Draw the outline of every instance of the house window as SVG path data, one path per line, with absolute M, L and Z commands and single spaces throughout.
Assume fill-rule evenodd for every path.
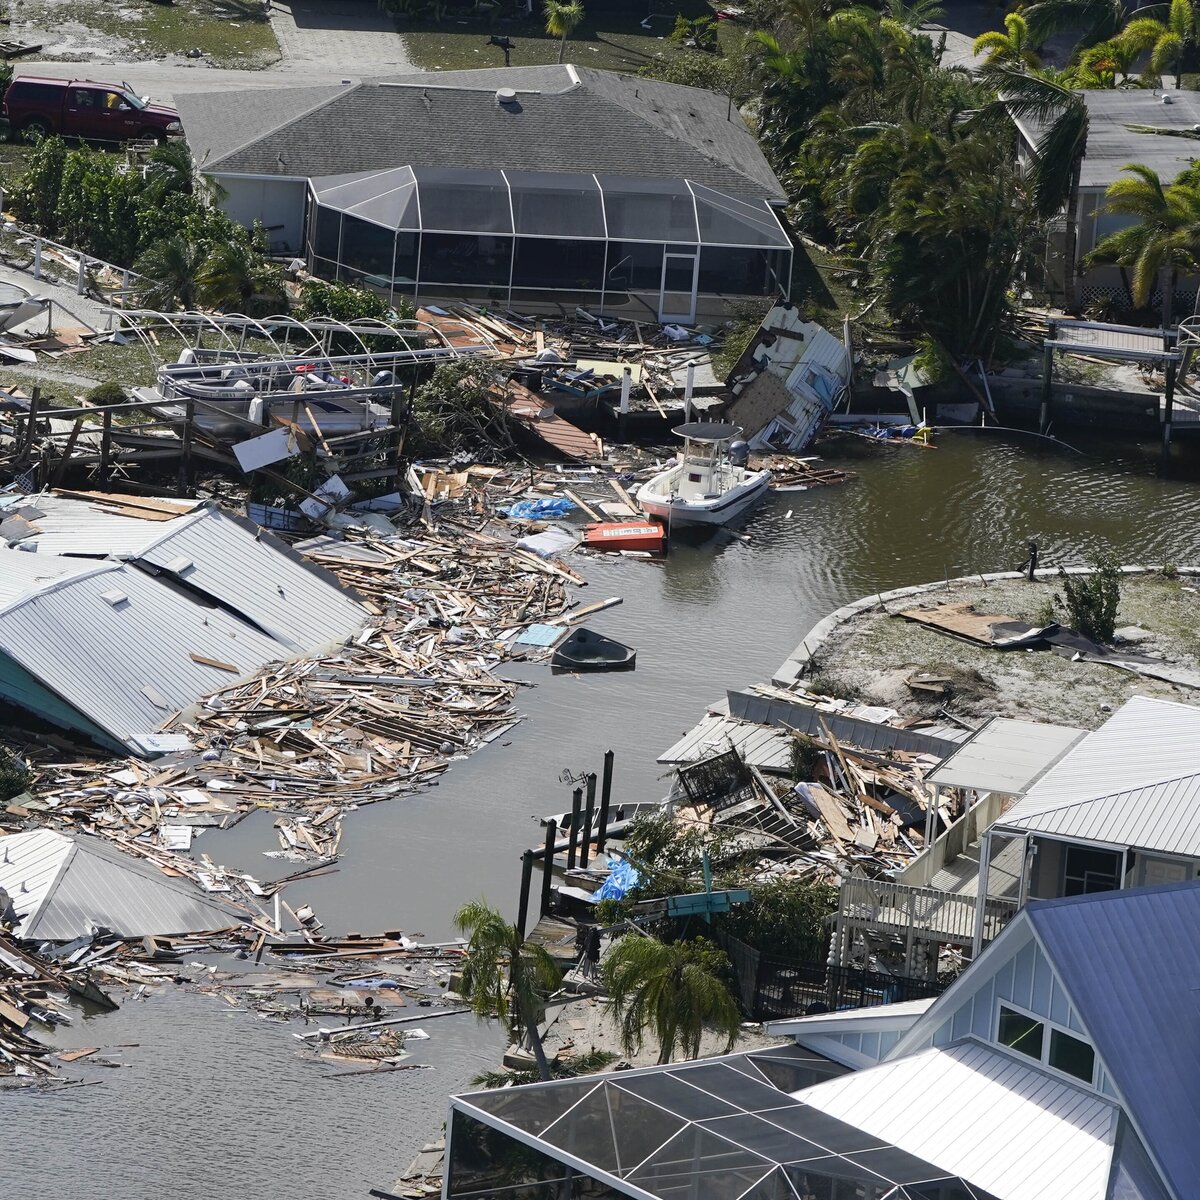
M 1028 1056 L 1059 1072 L 1092 1085 L 1095 1077 L 1095 1053 L 1093 1047 L 1086 1041 L 1051 1022 L 1008 1006 L 1001 1003 L 999 1010 L 997 1041 L 1001 1044 Z
M 1045 1027 L 1043 1023 L 1006 1007 L 1001 1006 L 998 1039 L 1000 1043 L 1040 1061 L 1043 1056 Z
M 1090 1084 L 1094 1078 L 1095 1064 L 1095 1052 L 1089 1043 L 1057 1029 L 1052 1029 L 1050 1033 L 1050 1043 L 1047 1063 L 1053 1068 Z

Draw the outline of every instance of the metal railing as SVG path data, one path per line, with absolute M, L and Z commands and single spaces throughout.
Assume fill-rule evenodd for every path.
M 972 846 L 979 842 L 984 832 L 1001 814 L 1004 795 L 998 792 L 990 792 L 985 794 L 918 856 L 909 863 L 897 877 L 897 881 L 912 886 L 927 887 L 932 879 L 941 869 L 961 856 Z
M 887 880 L 872 880 L 853 877 L 843 881 L 840 890 L 839 917 L 850 923 L 892 933 L 914 936 L 923 940 L 970 945 L 974 939 L 976 920 L 976 898 Z M 1017 911 L 1017 901 L 988 898 L 985 905 L 983 937 L 986 942 L 994 938 Z

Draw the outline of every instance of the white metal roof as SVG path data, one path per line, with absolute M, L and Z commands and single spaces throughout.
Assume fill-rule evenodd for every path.
M 52 588 L 61 581 L 107 569 L 108 565 L 11 550 L 0 545 L 0 611 L 29 594 Z
M 674 765 L 689 764 L 735 748 L 744 761 L 762 770 L 784 772 L 789 770 L 791 762 L 791 736 L 785 729 L 730 718 L 728 700 L 723 700 L 711 706 L 698 724 L 658 757 L 658 763 Z
M 772 1036 L 853 1032 L 859 1029 L 906 1029 L 935 1002 L 933 997 L 884 1005 L 843 1010 L 772 1022 L 767 1025 L 766 1032 Z
M 200 604 L 128 564 L 89 564 L 89 571 L 67 577 L 49 588 L 14 601 L 0 612 L 0 653 L 6 654 L 48 690 L 108 732 L 117 741 L 137 749 L 136 737 L 154 731 L 174 712 L 268 663 L 288 656 L 286 647 L 221 609 Z M 28 553 L 0 548 L 0 578 L 13 563 L 35 557 Z M 193 654 L 229 665 L 232 671 L 195 661 Z
M 1074 745 L 1087 734 L 1084 729 L 997 717 L 991 720 L 928 776 L 930 783 L 1020 796 Z
M 999 822 L 1003 827 L 1050 832 L 1066 837 L 1200 857 L 1200 708 L 1146 697 L 1132 697 L 1099 729 L 1088 735 L 1059 760 Z
M 795 1093 L 795 1099 L 855 1126 L 984 1189 L 1001 1200 L 1105 1200 L 1119 1113 L 1117 1107 L 1090 1090 L 1071 1084 L 972 1040 L 941 1049 L 932 1049 L 824 1082 Z
M 115 510 L 110 502 L 46 493 L 16 498 L 24 506 L 43 514 L 32 519 L 33 530 L 19 542 L 22 548 L 34 547 L 39 555 L 106 557 L 146 563 L 168 572 L 256 624 L 293 652 L 308 652 L 345 639 L 362 626 L 366 615 L 362 607 L 329 575 L 247 521 L 228 514 L 216 507 L 194 501 L 154 501 L 155 508 L 177 508 L 180 515 L 165 520 L 145 519 Z
M 1 502 L 4 507 L 34 509 L 40 515 L 29 518 L 33 531 L 21 540 L 21 545 L 36 547 L 41 554 L 122 558 L 135 557 L 150 545 L 167 536 L 205 508 L 203 501 L 156 499 L 153 503 L 159 510 L 178 509 L 178 516 L 164 520 L 144 519 L 116 511 L 112 505 L 46 492 L 21 496 L 5 497 Z
M 181 524 L 138 556 L 138 560 L 171 572 L 190 587 L 196 588 L 246 617 L 282 644 L 298 652 L 309 652 L 344 641 L 364 625 L 367 612 L 328 573 L 306 562 L 276 539 L 211 507 Z
M 22 938 L 65 942 L 87 934 L 99 925 L 123 937 L 208 931 L 238 925 L 247 915 L 232 907 L 208 897 L 189 881 L 170 877 L 143 860 L 122 853 L 99 838 L 83 835 L 74 838 L 53 830 L 41 829 L 0 838 L 0 884 L 9 894 L 20 921 L 16 930 Z

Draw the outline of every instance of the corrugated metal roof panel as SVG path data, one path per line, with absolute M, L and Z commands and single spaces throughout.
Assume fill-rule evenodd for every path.
M 1200 1172 L 1200 1075 L 1200 1021 L 1196 1010 L 1200 987 L 1200 883 L 1187 883 L 1027 904 L 1026 916 L 1063 982 L 1142 1142 L 1181 1199 L 1194 1195 Z
M 1058 1079 L 977 1042 L 965 1042 L 943 1049 L 933 1049 L 821 1083 L 794 1094 L 799 1101 L 851 1124 L 992 1193 L 1001 1200 L 1105 1200 L 1119 1113 L 1117 1107 L 1089 1090 Z
M 326 573 L 303 561 L 276 539 L 213 508 L 175 527 L 168 535 L 137 556 L 140 560 L 165 569 L 181 558 L 190 563 L 178 573 L 185 585 L 198 589 L 241 614 L 292 650 L 310 652 L 324 646 L 343 642 L 365 624 L 366 611 Z
M 24 924 L 42 905 L 53 887 L 72 848 L 70 839 L 52 830 L 40 829 L 29 832 L 0 838 L 0 885 L 8 894 L 20 923 L 19 930 L 25 937 Z
M 1088 734 L 1082 729 L 1004 718 L 993 718 L 928 776 L 929 782 L 946 786 L 971 788 L 1021 796 L 1074 745 Z
M 21 541 L 23 546 L 36 546 L 39 555 L 107 557 L 141 561 L 178 575 L 180 579 L 242 615 L 294 651 L 309 651 L 344 640 L 362 626 L 366 612 L 331 576 L 249 522 L 197 501 L 154 501 L 155 505 L 178 509 L 181 515 L 165 520 L 141 519 L 116 512 L 110 507 L 83 499 L 47 493 L 18 498 L 43 514 L 32 521 L 37 530 Z
M 131 566 L 121 564 L 73 578 L 69 582 L 16 603 L 0 614 L 0 648 L 48 688 L 121 741 L 156 730 L 169 715 L 242 675 L 250 674 L 269 662 L 286 657 L 287 651 L 276 641 L 217 608 L 206 608 Z M 232 665 L 231 672 L 193 660 L 192 653 Z M 114 604 L 101 597 L 116 588 L 127 598 Z
M 144 861 L 122 853 L 100 839 L 82 834 L 74 838 L 47 829 L 0 838 L 0 883 L 15 896 L 13 888 L 5 879 L 35 881 L 41 889 L 38 903 L 29 910 L 18 931 L 23 938 L 65 942 L 89 933 L 98 925 L 124 937 L 202 932 L 240 924 L 248 915 L 233 907 L 208 897 L 188 881 L 170 877 Z M 50 859 L 59 864 L 48 887 L 41 887 Z
M 0 545 L 0 613 L 8 606 L 33 592 L 42 591 L 64 580 L 111 568 L 115 564 L 101 564 L 58 558 L 52 555 L 11 549 Z
M 723 702 L 712 710 L 690 731 L 658 757 L 658 762 L 672 765 L 693 763 L 734 748 L 745 761 L 762 770 L 787 772 L 791 764 L 791 737 L 781 729 L 739 721 L 724 714 L 728 706 Z
M 203 502 L 192 500 L 154 500 L 155 507 L 178 508 L 180 516 L 165 521 L 139 518 L 120 514 L 110 506 L 52 493 L 42 493 L 13 498 L 20 504 L 36 508 L 42 515 L 31 520 L 36 531 L 22 541 L 22 545 L 35 545 L 42 554 L 102 557 L 131 557 L 189 520 L 188 514 L 203 508 Z
M 1200 764 L 1195 749 L 1200 740 L 1200 708 L 1144 697 L 1133 697 L 1100 728 L 1076 744 L 1000 820 L 1003 827 L 1053 832 L 1061 836 L 1200 856 Z

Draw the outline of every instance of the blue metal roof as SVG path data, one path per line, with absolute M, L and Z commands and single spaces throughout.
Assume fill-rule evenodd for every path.
M 1200 883 L 1194 882 L 1028 904 L 1025 913 L 1060 975 L 1122 1099 L 1127 1112 L 1178 1198 L 1193 1196 L 1200 1173 L 1200 1018 Z

